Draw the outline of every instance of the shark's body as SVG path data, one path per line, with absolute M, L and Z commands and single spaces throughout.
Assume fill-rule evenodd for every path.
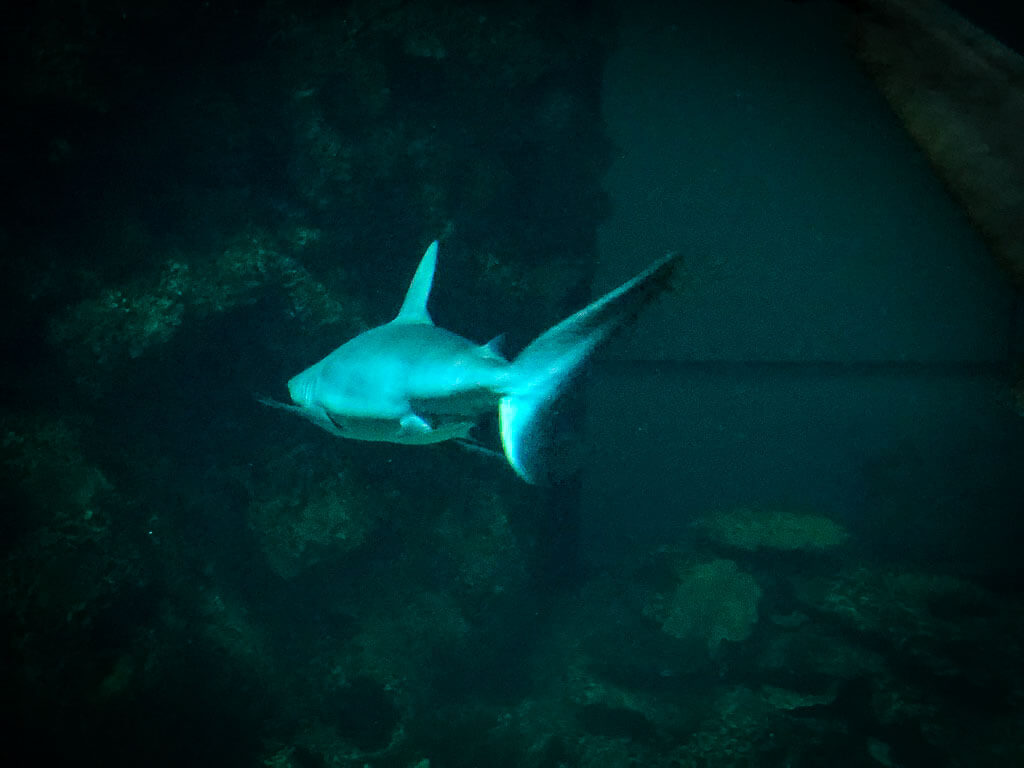
M 542 473 L 536 439 L 546 411 L 594 349 L 666 287 L 679 259 L 669 254 L 637 276 L 542 334 L 511 361 L 502 356 L 495 343 L 479 345 L 433 324 L 427 309 L 439 246 L 435 240 L 425 252 L 396 318 L 357 336 L 287 382 L 293 405 L 263 399 L 264 403 L 296 412 L 335 435 L 352 439 L 412 444 L 426 444 L 466 438 L 481 416 L 498 408 L 503 451 L 512 467 L 526 481 L 535 483 Z

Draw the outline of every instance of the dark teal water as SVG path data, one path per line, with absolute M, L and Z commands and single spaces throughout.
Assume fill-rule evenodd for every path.
M 270 3 L 252 9 L 211 3 L 168 6 L 89 4 L 18 12 L 2 32 L 13 63 L 5 72 L 3 351 L 3 616 L 6 660 L 0 671 L 7 751 L 27 765 L 450 766 L 1003 766 L 1021 763 L 1022 605 L 1018 588 L 1024 465 L 1021 295 L 867 78 L 848 47 L 852 10 L 828 3 L 751 2 L 612 8 L 588 4 Z M 286 397 L 285 381 L 349 338 L 394 316 L 423 246 L 443 238 L 430 312 L 437 323 L 481 342 L 503 333 L 511 355 L 552 324 L 670 249 L 687 256 L 680 284 L 598 359 L 568 397 L 559 421 L 569 473 L 551 487 L 525 486 L 499 458 L 449 445 L 423 447 L 341 441 L 289 414 L 260 406 L 256 396 Z M 1011 7 L 972 6 L 971 16 L 1019 48 L 1021 18 Z M 479 429 L 485 445 L 496 446 L 493 418 Z

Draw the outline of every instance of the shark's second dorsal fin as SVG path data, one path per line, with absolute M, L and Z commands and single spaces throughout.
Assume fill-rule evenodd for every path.
M 439 242 L 435 240 L 427 249 L 415 273 L 395 322 L 404 323 L 432 324 L 432 320 L 427 310 L 427 303 L 429 299 L 436 263 Z
M 479 347 L 480 352 L 483 357 L 496 360 L 507 361 L 507 359 L 504 355 L 502 350 L 506 334 L 502 334 L 492 339 L 485 344 Z

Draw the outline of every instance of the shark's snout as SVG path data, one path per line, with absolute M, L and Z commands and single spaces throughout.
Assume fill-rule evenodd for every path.
M 294 404 L 300 407 L 306 407 L 311 406 L 313 390 L 313 383 L 310 377 L 303 374 L 299 374 L 291 379 L 288 383 L 289 396 Z

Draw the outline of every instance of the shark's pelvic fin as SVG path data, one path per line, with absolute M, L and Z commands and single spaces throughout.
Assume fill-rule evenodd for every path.
M 600 345 L 633 319 L 641 309 L 669 286 L 671 277 L 680 262 L 679 254 L 669 254 L 623 285 L 600 298 L 539 336 L 513 362 L 513 383 L 500 402 L 499 413 L 501 439 L 507 459 L 519 476 L 532 484 L 544 479 L 543 449 L 547 444 L 543 436 L 546 415 L 573 376 Z
M 432 320 L 427 310 L 427 305 L 432 285 L 436 264 L 438 249 L 438 241 L 434 240 L 427 249 L 415 273 L 395 322 L 406 323 L 432 324 Z

